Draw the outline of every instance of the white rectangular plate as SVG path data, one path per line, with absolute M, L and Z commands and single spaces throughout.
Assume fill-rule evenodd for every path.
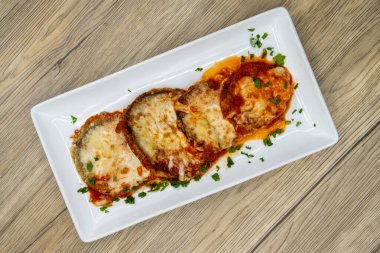
M 54 174 L 80 238 L 86 242 L 95 240 L 137 223 L 245 181 L 327 147 L 337 142 L 338 135 L 291 19 L 285 8 L 276 8 L 209 35 L 146 61 L 36 105 L 31 111 L 32 118 Z M 132 102 L 137 96 L 150 89 L 160 87 L 171 87 L 186 88 L 199 79 L 202 73 L 194 71 L 197 67 L 207 68 L 217 61 L 232 55 L 247 54 L 248 50 L 256 55 L 260 54 L 262 49 L 253 49 L 249 42 L 250 32 L 246 29 L 256 27 L 255 33 L 262 34 L 266 32 L 270 35 L 264 40 L 263 47 L 274 47 L 275 54 L 279 52 L 286 55 L 286 64 L 299 86 L 295 93 L 287 119 L 294 118 L 294 122 L 288 126 L 285 132 L 275 139 L 275 144 L 270 147 L 264 147 L 261 141 L 252 141 L 246 144 L 252 146 L 251 152 L 256 156 L 249 165 L 245 156 L 236 154 L 232 156 L 235 164 L 232 168 L 227 168 L 225 158 L 220 159 L 219 165 L 223 168 L 219 172 L 221 180 L 217 182 L 212 180 L 213 169 L 198 182 L 193 182 L 186 188 L 176 189 L 170 186 L 164 192 L 150 193 L 144 199 L 136 198 L 136 205 L 127 205 L 122 201 L 114 204 L 106 215 L 90 203 L 87 195 L 77 193 L 77 189 L 84 185 L 77 172 L 70 156 L 71 136 L 75 129 L 79 128 L 89 116 L 104 111 L 112 111 L 124 108 Z M 71 122 L 70 115 L 75 115 L 78 119 L 74 126 Z M 292 114 L 293 109 L 303 108 L 303 113 Z M 299 127 L 294 126 L 297 121 L 303 122 Z M 259 157 L 264 157 L 265 162 L 260 162 Z

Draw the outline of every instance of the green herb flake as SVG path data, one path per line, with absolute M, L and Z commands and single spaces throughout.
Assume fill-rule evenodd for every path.
M 270 86 L 270 82 L 268 80 L 264 85 L 265 87 L 269 87 Z
M 266 39 L 268 35 L 268 33 L 264 33 L 262 37 L 262 39 Z
M 264 146 L 272 146 L 273 144 L 269 136 L 267 136 L 263 141 Z
M 261 157 L 260 160 L 262 162 L 264 162 L 265 161 L 263 157 Z
M 299 121 L 296 123 L 296 127 L 300 126 L 300 125 L 303 123 Z
M 297 83 L 296 82 L 294 89 L 297 89 L 299 84 Z
M 140 192 L 138 195 L 139 198 L 143 198 L 148 194 L 145 192 Z
M 302 107 L 299 111 L 300 115 L 303 111 L 303 108 Z
M 81 187 L 83 188 L 79 188 L 77 191 L 78 193 L 82 193 L 83 194 L 87 192 L 88 192 L 88 187 Z
M 132 92 L 129 88 L 128 91 L 129 92 L 131 93 Z
M 316 127 L 316 124 L 314 122 L 313 126 Z
M 94 157 L 94 160 L 97 161 L 100 159 L 98 157 Z
M 231 146 L 228 150 L 229 153 L 233 153 L 236 152 L 236 151 L 241 149 L 242 145 L 236 145 L 238 146 L 233 147 L 235 146 Z
M 207 169 L 210 164 L 209 160 L 208 162 L 207 160 L 201 167 L 199 170 L 199 171 L 204 173 L 207 172 Z
M 199 67 L 198 67 L 194 70 L 197 71 L 202 71 L 204 69 Z
M 131 187 L 132 190 L 138 190 L 139 188 L 139 187 L 135 185 L 136 186 Z
M 178 188 L 180 186 L 180 182 L 178 181 L 173 181 L 171 184 L 171 186 L 175 187 L 173 188 Z
M 270 98 L 269 101 L 275 104 L 278 104 L 282 101 L 280 99 L 274 98 Z
M 249 154 L 245 152 L 242 151 L 241 154 L 247 156 L 247 158 L 252 158 L 255 156 L 253 154 Z
M 180 181 L 180 185 L 183 187 L 187 187 L 190 182 L 188 181 Z
M 128 192 L 129 190 L 129 188 L 124 188 L 123 190 L 124 192 Z
M 211 176 L 214 181 L 220 181 L 220 177 L 218 173 L 216 173 Z
M 227 159 L 227 164 L 228 168 L 231 168 L 232 165 L 234 165 L 234 163 L 230 156 L 228 156 Z
M 260 40 L 258 39 L 257 38 L 256 45 L 259 47 L 257 48 L 261 48 L 262 44 Z
M 290 125 L 291 123 L 291 121 L 290 120 L 286 120 L 286 125 Z
M 254 57 L 254 54 L 249 54 L 250 58 L 251 61 Z
M 88 172 L 92 172 L 93 166 L 92 162 L 88 162 L 86 165 L 86 168 Z
M 200 181 L 201 177 L 202 176 L 198 175 L 194 177 L 195 182 L 196 181 Z
M 101 207 L 100 210 L 101 211 L 105 213 L 108 213 L 110 211 L 106 210 L 111 206 L 109 205 L 105 205 Z
M 89 178 L 88 180 L 90 185 L 95 185 L 96 181 L 95 178 Z
M 251 162 L 252 161 L 248 161 L 249 165 Z
M 265 47 L 262 52 L 262 54 L 261 58 L 264 59 L 267 55 L 267 50 Z
M 135 204 L 135 198 L 133 196 L 129 196 L 125 199 L 125 203 L 128 204 Z
M 71 121 L 72 119 L 71 123 L 74 124 L 76 123 L 77 119 L 78 118 L 72 115 L 71 116 Z
M 113 181 L 116 182 L 117 180 L 117 176 L 115 174 L 113 177 Z
M 241 62 L 245 62 L 246 59 L 245 56 L 241 56 Z
M 297 109 L 294 109 L 292 112 L 292 114 L 296 113 L 297 111 Z
M 112 201 L 115 202 L 116 202 L 120 201 L 120 198 L 113 198 Z
M 255 28 L 250 28 L 247 30 L 251 32 L 255 31 Z
M 289 82 L 285 81 L 284 86 L 285 89 L 289 88 L 288 87 L 288 83 Z
M 217 165 L 216 167 L 216 171 L 219 171 L 220 170 L 220 166 Z
M 245 146 L 245 148 L 251 150 L 253 148 L 250 146 Z
M 284 63 L 286 56 L 285 56 L 281 54 L 277 54 L 277 55 L 273 57 L 273 59 L 277 65 L 282 66 L 284 65 Z
M 255 77 L 254 79 L 253 77 L 253 80 L 254 84 L 257 89 L 261 89 L 261 84 L 260 79 Z

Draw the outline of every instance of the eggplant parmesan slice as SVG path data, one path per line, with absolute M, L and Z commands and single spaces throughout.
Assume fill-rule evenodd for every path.
M 193 177 L 205 161 L 205 154 L 197 150 L 191 145 L 186 136 L 180 129 L 175 107 L 178 99 L 184 92 L 184 90 L 176 89 L 154 89 L 140 96 L 126 109 L 125 122 L 127 130 L 128 142 L 143 163 L 147 166 L 151 166 L 158 173 L 164 171 L 169 173 L 169 177 L 181 180 L 187 180 Z
M 80 129 L 75 131 L 73 137 L 73 144 L 71 149 L 71 153 L 73 160 L 80 175 L 89 188 L 109 197 L 123 197 L 130 194 L 129 189 L 138 187 L 144 181 L 149 179 L 152 173 L 142 165 L 138 158 L 132 151 L 128 145 L 124 134 L 116 131 L 116 128 L 122 116 L 122 112 L 114 112 L 112 113 L 103 113 L 90 117 Z
M 193 142 L 196 147 L 205 150 L 219 151 L 231 147 L 236 136 L 235 130 L 232 124 L 226 119 L 224 119 L 220 106 L 220 85 L 211 81 L 200 81 L 189 88 L 189 89 L 179 100 L 181 107 L 177 107 L 179 117 L 181 120 L 184 131 L 189 139 Z
M 250 135 L 257 129 L 263 128 L 268 126 L 278 118 L 285 114 L 293 94 L 294 87 L 291 75 L 287 69 L 265 61 L 251 62 L 243 63 L 237 71 L 231 76 L 231 82 L 225 85 L 222 92 L 221 106 L 224 117 L 229 118 L 236 130 L 238 136 Z

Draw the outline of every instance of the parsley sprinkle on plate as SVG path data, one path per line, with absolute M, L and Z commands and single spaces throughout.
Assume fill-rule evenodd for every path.
M 75 116 L 71 115 L 71 121 L 72 119 L 71 123 L 74 124 L 76 123 L 77 119 Z

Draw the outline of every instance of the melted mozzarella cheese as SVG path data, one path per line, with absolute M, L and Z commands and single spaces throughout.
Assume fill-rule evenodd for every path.
M 83 144 L 80 150 L 79 155 L 80 161 L 90 174 L 107 182 L 108 186 L 113 192 L 117 192 L 123 190 L 124 187 L 137 185 L 149 176 L 150 172 L 145 168 L 142 165 L 138 158 L 134 154 L 126 143 L 124 135 L 115 131 L 118 120 L 113 120 L 95 126 L 89 129 L 83 140 Z M 87 170 L 87 164 L 92 164 L 92 168 Z

